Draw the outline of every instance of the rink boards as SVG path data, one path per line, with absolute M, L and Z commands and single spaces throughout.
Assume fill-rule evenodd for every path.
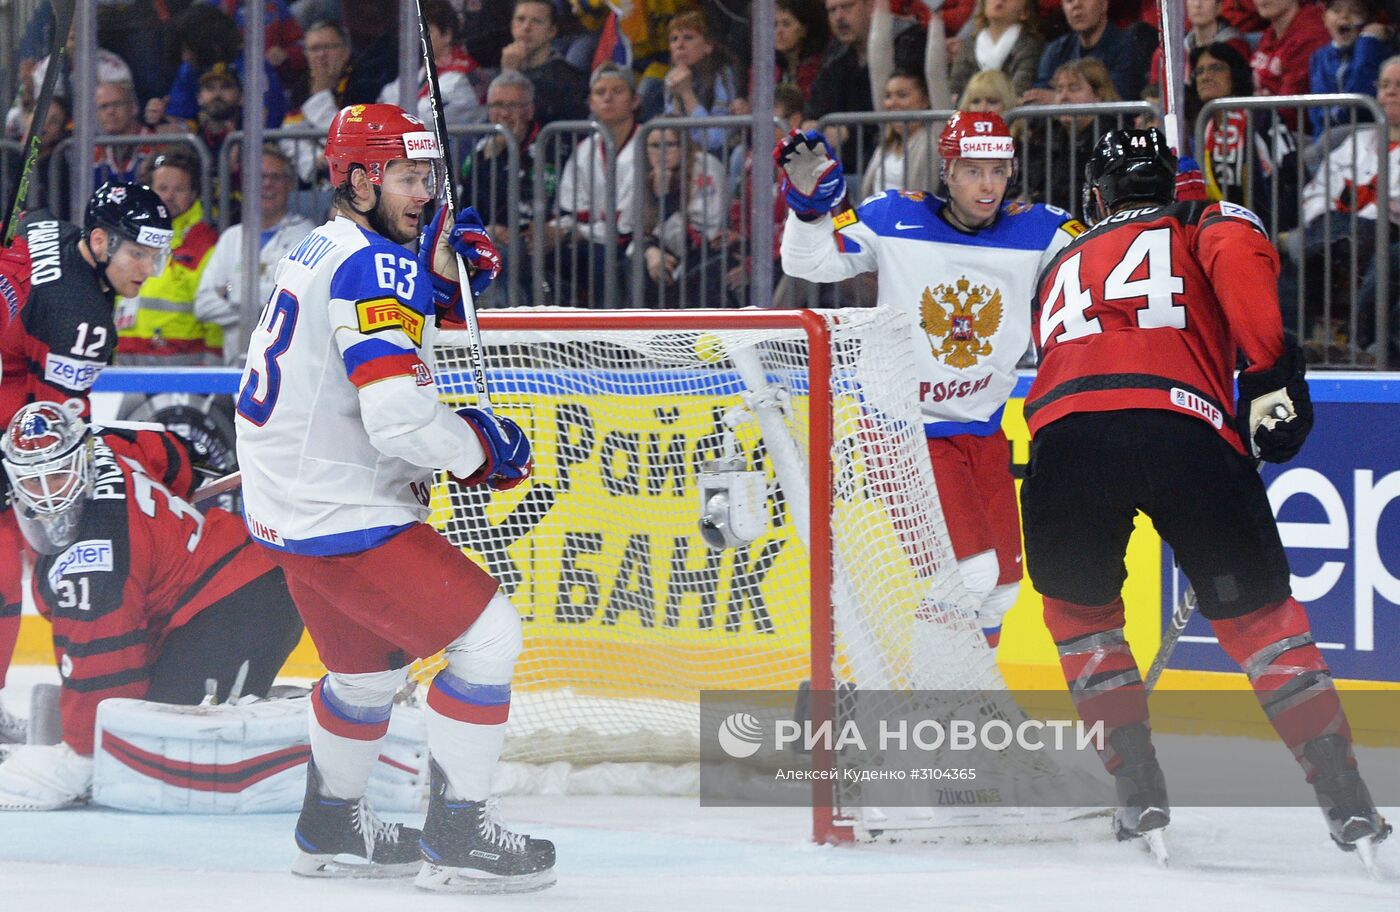
M 1317 410 L 1316 430 L 1299 457 L 1285 466 L 1263 469 L 1293 571 L 1295 593 L 1309 606 L 1315 633 L 1336 676 L 1366 687 L 1400 685 L 1400 564 L 1400 416 L 1400 374 L 1318 373 L 1310 379 Z M 1128 637 L 1143 664 L 1155 653 L 1160 619 L 1169 614 L 1183 584 L 1175 572 L 1169 552 L 1141 516 L 1130 548 L 1125 596 L 1129 616 Z M 1040 599 L 1028 584 L 1006 622 L 999 658 L 1013 687 L 1063 687 L 1053 647 L 1040 620 Z M 234 371 L 186 370 L 174 373 L 113 368 L 103 374 L 93 406 L 99 417 L 115 412 L 115 393 L 138 391 L 231 392 L 237 381 Z M 1193 620 L 1175 654 L 1168 680 L 1178 686 L 1220 686 L 1215 674 L 1232 670 L 1200 618 Z M 1029 387 L 1030 376 L 1023 377 L 1006 411 L 1005 428 L 1012 442 L 1013 462 L 1025 463 L 1030 441 L 1021 414 L 1022 398 Z M 51 662 L 46 624 L 26 616 L 16 657 L 17 662 Z M 741 651 L 776 646 L 771 639 L 741 632 L 712 648 Z M 611 630 L 601 637 L 575 627 L 583 640 L 613 653 L 626 638 L 626 630 Z M 792 676 L 800 675 L 801 651 L 794 639 L 783 637 L 784 664 Z M 314 654 L 305 643 L 292 658 L 298 673 L 315 674 Z M 769 600 L 788 622 L 797 621 L 789 590 Z

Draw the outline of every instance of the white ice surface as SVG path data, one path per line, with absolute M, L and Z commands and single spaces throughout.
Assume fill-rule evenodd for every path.
M 556 841 L 560 883 L 544 893 L 504 897 L 449 897 L 418 893 L 408 881 L 382 882 L 305 880 L 290 875 L 294 815 L 146 816 L 89 808 L 59 812 L 0 814 L 0 910 L 110 909 L 333 912 L 451 909 L 591 912 L 747 910 L 810 912 L 817 910 L 1127 910 L 1148 912 L 1383 910 L 1400 911 L 1400 837 L 1380 848 L 1384 882 L 1368 881 L 1358 861 L 1333 848 L 1316 808 L 1176 809 L 1168 835 L 1174 867 L 1161 871 L 1137 845 L 1115 843 L 1103 818 L 1082 821 L 1053 841 L 1006 845 L 964 844 L 823 847 L 809 843 L 810 813 L 792 809 L 706 809 L 693 798 L 525 797 L 504 800 L 505 818 L 527 832 Z M 23 693 L 41 672 L 15 668 L 3 697 L 10 708 L 24 711 Z

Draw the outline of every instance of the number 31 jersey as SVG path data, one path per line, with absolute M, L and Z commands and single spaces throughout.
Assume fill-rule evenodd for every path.
M 1233 424 L 1235 354 L 1240 349 L 1252 365 L 1266 369 L 1282 354 L 1282 325 L 1275 292 L 1280 259 L 1255 214 L 1234 204 L 1195 201 L 1125 210 L 1104 220 L 1059 253 L 1039 277 L 1033 330 L 1041 362 L 1024 409 L 1031 433 L 1074 412 L 1153 408 L 1189 414 L 1212 425 L 1237 451 L 1244 452 Z
M 237 443 L 246 521 L 253 537 L 267 547 L 299 554 L 330 555 L 360 552 L 381 544 L 429 515 L 429 494 L 436 468 L 466 478 L 486 459 L 480 443 L 471 427 L 438 399 L 431 351 L 436 336 L 430 278 L 421 272 L 414 253 L 341 217 L 316 229 L 277 265 L 276 286 L 252 335 L 237 405 Z

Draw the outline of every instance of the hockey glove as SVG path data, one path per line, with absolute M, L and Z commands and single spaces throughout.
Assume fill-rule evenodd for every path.
M 1269 462 L 1280 463 L 1290 460 L 1298 453 L 1313 425 L 1314 415 L 1305 373 L 1305 358 L 1298 346 L 1290 346 L 1272 367 L 1262 371 L 1241 372 L 1238 379 L 1239 395 L 1236 412 L 1236 425 L 1242 439 L 1247 442 L 1254 456 Z
M 786 178 L 786 203 L 795 214 L 808 220 L 830 212 L 839 206 L 846 194 L 846 185 L 843 168 L 833 148 L 821 133 L 815 130 L 803 131 L 795 129 L 776 144 L 773 155 L 775 163 L 783 170 Z
M 469 285 L 474 296 L 481 295 L 501 271 L 501 257 L 475 208 L 466 207 L 458 214 L 450 228 L 446 224 L 446 207 L 440 207 L 425 230 L 419 246 L 419 263 L 432 278 L 434 302 L 438 309 L 461 312 L 459 280 L 455 255 L 460 254 L 472 270 Z
M 530 443 L 517 423 L 510 419 L 475 408 L 462 408 L 456 413 L 471 426 L 481 443 L 486 459 L 481 466 L 467 478 L 455 478 L 462 485 L 472 486 L 484 483 L 495 490 L 508 490 L 525 481 L 531 475 L 533 464 Z
M 93 758 L 76 754 L 66 743 L 54 745 L 23 745 L 14 750 L 0 766 L 0 810 L 17 810 L 38 811 L 55 810 L 85 801 L 90 793 L 93 773 Z
M 1184 156 L 1179 159 L 1175 188 L 1175 197 L 1176 201 L 1201 200 L 1206 200 L 1207 196 L 1205 184 L 1201 170 L 1195 159 L 1189 156 Z

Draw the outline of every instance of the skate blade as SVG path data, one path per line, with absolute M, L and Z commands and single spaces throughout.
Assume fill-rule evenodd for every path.
M 557 876 L 553 868 L 527 875 L 505 876 L 492 875 L 476 869 L 447 867 L 424 861 L 414 883 L 415 887 L 426 891 L 447 893 L 490 894 L 524 893 L 544 890 L 556 884 Z
M 1162 828 L 1144 831 L 1141 835 L 1148 850 L 1151 854 L 1159 867 L 1165 868 L 1169 866 L 1169 856 Z
M 373 864 L 357 858 L 354 862 L 339 860 L 340 856 L 300 852 L 291 867 L 292 874 L 305 877 L 352 879 L 389 879 L 413 876 L 419 869 L 421 861 L 414 861 L 398 864 Z
M 1369 877 L 1373 880 L 1378 881 L 1384 880 L 1377 861 L 1377 841 L 1375 836 L 1366 836 L 1357 840 L 1353 845 L 1356 852 Z

